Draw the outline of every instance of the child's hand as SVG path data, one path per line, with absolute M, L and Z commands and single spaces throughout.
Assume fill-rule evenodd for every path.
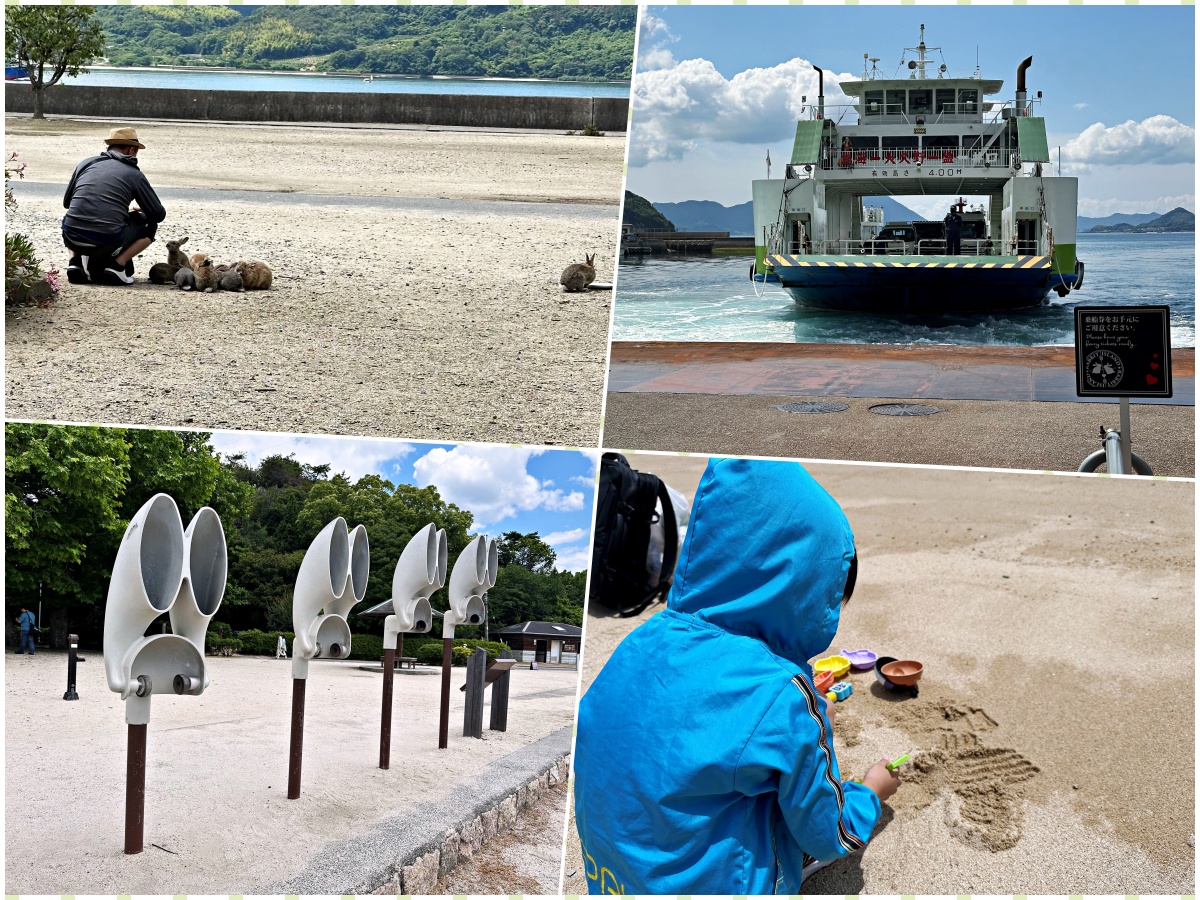
M 889 799 L 896 791 L 901 782 L 896 773 L 887 769 L 889 760 L 882 759 L 869 769 L 864 778 L 862 783 L 876 793 L 881 802 Z
M 831 728 L 835 726 L 836 708 L 836 704 L 826 696 L 822 696 L 822 699 L 825 705 L 825 711 Z

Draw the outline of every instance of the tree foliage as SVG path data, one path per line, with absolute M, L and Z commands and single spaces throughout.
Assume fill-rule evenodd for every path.
M 308 466 L 290 457 L 270 456 L 254 468 L 237 456 L 219 460 L 206 434 L 154 430 L 11 424 L 6 427 L 6 571 L 8 604 L 36 604 L 40 581 L 43 598 L 64 637 L 69 626 L 91 645 L 99 642 L 108 580 L 119 542 L 130 517 L 156 492 L 173 496 L 186 524 L 201 506 L 211 505 L 222 518 L 229 553 L 228 586 L 216 619 L 236 630 L 291 631 L 291 606 L 296 574 L 308 545 L 325 524 L 339 516 L 367 527 L 372 559 L 365 601 L 359 612 L 390 598 L 395 563 L 409 539 L 430 522 L 446 530 L 452 563 L 472 537 L 473 515 L 442 499 L 436 487 L 392 483 L 374 474 L 351 481 L 326 465 Z M 504 553 L 497 583 L 489 595 L 489 631 L 528 620 L 582 621 L 584 574 L 556 571 L 553 551 L 535 534 L 507 533 L 501 540 Z M 382 622 L 352 614 L 349 623 L 355 635 L 380 634 Z M 483 638 L 483 626 L 459 627 L 460 638 Z M 435 609 L 444 610 L 448 604 L 445 587 L 431 598 Z M 408 645 L 413 651 L 426 641 L 413 636 Z
M 74 76 L 88 70 L 84 67 L 105 53 L 105 34 L 94 9 L 88 6 L 34 6 L 13 4 L 7 7 L 5 13 L 6 57 L 28 69 L 34 97 L 34 118 L 44 118 L 44 90 L 56 84 L 65 76 Z
M 424 76 L 532 77 L 579 80 L 628 80 L 631 75 L 636 10 L 630 7 L 342 6 L 305 5 L 237 10 L 229 7 L 127 6 L 103 7 L 100 13 L 110 43 L 109 60 L 118 65 L 201 64 L 247 68 L 304 68 Z

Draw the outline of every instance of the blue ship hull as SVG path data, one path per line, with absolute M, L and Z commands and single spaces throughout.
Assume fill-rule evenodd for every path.
M 1064 278 L 1053 274 L 1048 256 L 1000 257 L 894 257 L 794 256 L 777 254 L 766 258 L 782 287 L 802 306 L 830 310 L 894 313 L 977 313 L 1016 310 L 1042 305 L 1057 284 L 1074 285 L 1074 272 Z

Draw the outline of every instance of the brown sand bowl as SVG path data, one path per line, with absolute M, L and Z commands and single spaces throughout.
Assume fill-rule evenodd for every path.
M 915 685 L 920 679 L 923 673 L 923 665 L 919 662 L 912 660 L 898 660 L 887 664 L 881 667 L 881 672 L 888 680 L 897 685 L 910 686 Z

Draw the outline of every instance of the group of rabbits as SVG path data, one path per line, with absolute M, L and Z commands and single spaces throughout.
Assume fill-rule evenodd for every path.
M 168 262 L 154 264 L 149 271 L 149 278 L 152 283 L 159 284 L 173 283 L 182 290 L 196 290 L 208 293 L 219 289 L 234 292 L 243 292 L 247 290 L 265 290 L 271 286 L 273 277 L 271 269 L 263 262 L 255 260 L 241 260 L 232 264 L 216 265 L 207 254 L 197 253 L 189 256 L 180 249 L 189 240 L 186 236 L 178 241 L 167 241 Z

